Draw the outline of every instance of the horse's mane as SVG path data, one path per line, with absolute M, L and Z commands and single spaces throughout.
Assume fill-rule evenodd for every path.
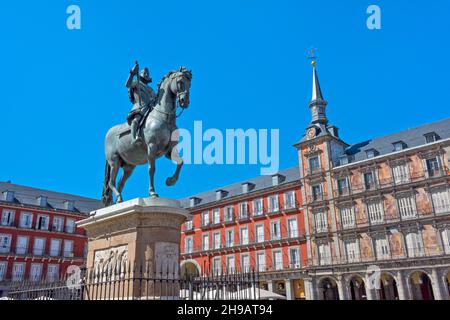
M 174 74 L 179 72 L 184 73 L 190 80 L 192 77 L 192 72 L 184 67 L 180 67 L 180 69 L 176 71 L 169 71 L 166 75 L 162 77 L 161 81 L 158 83 L 157 87 L 158 93 L 159 91 L 161 86 L 164 82 L 164 81 L 168 79 Z

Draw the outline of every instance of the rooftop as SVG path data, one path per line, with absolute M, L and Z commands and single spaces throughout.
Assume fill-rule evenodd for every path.
M 76 213 L 87 214 L 92 211 L 104 206 L 99 200 L 73 195 L 45 190 L 4 182 L 0 182 L 0 199 L 3 204 L 7 203 L 5 196 L 5 192 L 11 192 L 14 197 L 11 202 L 20 205 L 41 207 L 52 210 L 53 209 L 59 210 L 72 211 Z M 45 201 L 39 201 L 39 199 L 45 199 Z

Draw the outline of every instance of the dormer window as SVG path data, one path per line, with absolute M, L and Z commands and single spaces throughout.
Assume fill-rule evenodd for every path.
M 70 211 L 74 211 L 75 207 L 74 206 L 74 201 L 64 201 L 64 209 Z
M 431 143 L 436 141 L 439 140 L 439 136 L 434 132 L 429 132 L 431 133 L 428 133 L 424 135 L 426 142 L 427 143 Z
M 343 155 L 339 157 L 339 164 L 341 165 L 345 165 L 349 163 L 349 157 L 347 155 Z
M 373 158 L 378 155 L 378 152 L 374 149 L 368 149 L 370 150 L 366 150 L 366 155 L 368 159 Z
M 12 191 L 4 191 L 3 194 L 3 200 L 9 202 L 14 202 L 14 192 Z
M 43 196 L 39 196 L 37 199 L 37 205 L 41 207 L 47 207 L 47 197 Z
M 276 175 L 272 175 L 272 185 L 275 186 L 279 185 L 282 182 L 283 176 L 279 174 L 274 174 Z
M 227 192 L 223 190 L 217 190 L 216 193 L 216 199 L 217 201 L 223 199 L 227 194 Z
M 400 151 L 406 148 L 407 146 L 403 141 L 399 141 L 394 143 L 393 142 L 394 151 Z
M 190 207 L 193 207 L 199 203 L 200 199 L 200 198 L 195 197 L 191 197 L 189 200 Z
M 243 184 L 242 182 L 242 193 L 247 193 L 252 190 L 252 189 L 254 186 L 254 184 L 248 182 L 244 182 Z

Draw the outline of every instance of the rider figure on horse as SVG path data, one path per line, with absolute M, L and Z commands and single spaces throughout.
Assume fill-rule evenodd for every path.
M 126 82 L 126 86 L 128 90 L 130 100 L 133 104 L 132 110 L 128 113 L 127 119 L 128 123 L 131 127 L 131 132 L 133 144 L 137 143 L 140 139 L 138 132 L 140 121 L 141 123 L 142 118 L 148 109 L 152 109 L 156 95 L 153 89 L 148 84 L 152 82 L 148 68 L 144 68 L 139 75 L 139 66 L 137 62 L 130 72 L 129 76 Z M 136 76 L 136 80 L 132 79 Z

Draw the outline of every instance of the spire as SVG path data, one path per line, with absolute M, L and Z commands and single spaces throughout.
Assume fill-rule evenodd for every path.
M 311 63 L 313 70 L 312 94 L 312 97 L 309 106 L 311 110 L 312 117 L 311 121 L 312 125 L 317 123 L 327 125 L 328 121 L 325 114 L 325 110 L 327 103 L 323 98 L 322 92 L 320 86 L 316 69 L 316 62 L 314 59 Z

